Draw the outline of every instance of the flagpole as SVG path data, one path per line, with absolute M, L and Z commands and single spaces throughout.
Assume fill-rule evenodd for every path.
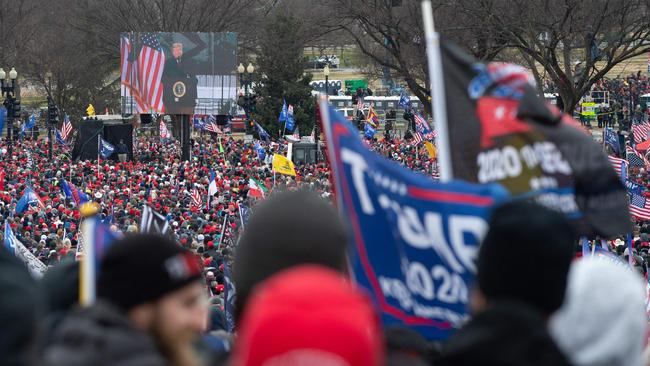
M 444 84 L 439 35 L 435 31 L 432 6 L 430 0 L 424 0 L 422 4 L 423 19 L 427 48 L 428 67 L 430 80 L 430 89 L 432 96 L 431 105 L 438 133 L 436 139 L 436 143 L 438 147 L 439 171 L 441 182 L 447 182 L 453 178 L 453 170 L 450 146 Z

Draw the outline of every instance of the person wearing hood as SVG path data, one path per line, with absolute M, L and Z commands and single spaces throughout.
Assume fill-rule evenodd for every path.
M 644 341 L 648 331 L 648 326 L 644 300 L 646 295 L 644 284 L 640 276 L 629 268 L 625 262 L 616 263 L 611 259 L 594 257 L 580 260 L 573 264 L 569 276 L 566 298 L 560 310 L 551 317 L 550 325 L 551 335 L 575 366 L 640 366 L 648 364 L 643 357 Z
M 563 214 L 535 204 L 522 201 L 514 201 L 495 208 L 489 223 L 489 228 L 479 250 L 477 269 L 477 286 L 473 291 L 469 302 L 474 317 L 442 346 L 441 356 L 434 364 L 438 366 L 513 366 L 517 365 L 544 366 L 562 366 L 570 364 L 551 337 L 547 328 L 547 320 L 563 303 L 570 264 L 573 256 L 573 244 L 576 239 L 571 226 Z

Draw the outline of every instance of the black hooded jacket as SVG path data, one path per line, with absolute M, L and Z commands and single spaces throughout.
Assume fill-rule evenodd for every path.
M 450 339 L 443 347 L 441 358 L 433 364 L 443 366 L 471 366 L 476 365 L 491 366 L 562 366 L 570 364 L 551 338 L 547 329 L 546 322 L 542 315 L 535 310 L 523 304 L 504 302 L 494 304 L 484 311 L 476 316 Z

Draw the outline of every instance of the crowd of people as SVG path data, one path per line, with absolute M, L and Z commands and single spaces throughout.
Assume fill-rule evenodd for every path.
M 0 217 L 17 237 L 48 269 L 42 279 L 33 279 L 19 260 L 5 250 L 0 250 L 0 292 L 0 313 L 5 319 L 0 334 L 0 363 L 10 365 L 547 365 L 646 365 L 649 359 L 644 354 L 647 318 L 643 280 L 625 264 L 629 255 L 640 273 L 646 270 L 650 227 L 639 223 L 631 254 L 620 239 L 606 243 L 613 256 L 595 256 L 573 261 L 584 252 L 563 215 L 526 202 L 509 203 L 495 210 L 478 256 L 476 284 L 470 302 L 473 318 L 445 343 L 428 342 L 412 329 L 382 326 L 372 302 L 350 282 L 346 254 L 348 230 L 328 198 L 332 193 L 328 163 L 296 164 L 296 176 L 273 174 L 268 156 L 286 152 L 286 141 L 245 143 L 231 138 L 194 144 L 190 161 L 181 161 L 178 143 L 142 137 L 134 142 L 135 161 L 70 161 L 64 147 L 57 147 L 51 160 L 39 141 L 17 141 L 9 153 L 3 144 L 0 177 Z M 78 305 L 80 214 L 76 203 L 65 196 L 61 187 L 64 180 L 79 188 L 101 208 L 101 218 L 115 231 L 125 234 L 109 248 L 102 259 L 97 282 L 98 302 L 85 308 Z M 372 150 L 409 168 L 436 178 L 436 161 L 425 148 L 406 139 L 366 140 Z M 171 235 L 161 236 L 139 232 L 144 203 L 150 206 L 170 223 Z M 26 187 L 31 187 L 44 204 L 22 214 L 15 214 L 16 205 Z M 264 197 L 252 193 L 253 183 L 263 185 Z M 638 171 L 638 183 L 649 186 L 647 175 Z M 217 191 L 207 198 L 213 172 Z M 241 207 L 252 208 L 250 220 L 242 217 Z M 195 204 L 194 191 L 199 192 L 201 205 Z

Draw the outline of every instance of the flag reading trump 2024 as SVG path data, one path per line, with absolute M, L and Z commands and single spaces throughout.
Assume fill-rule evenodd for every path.
M 487 230 L 487 220 L 493 206 L 508 195 L 498 184 L 479 185 L 460 182 L 438 184 L 428 177 L 418 174 L 368 150 L 361 141 L 355 128 L 340 114 L 323 102 L 321 106 L 321 115 L 324 129 L 327 135 L 328 149 L 338 205 L 350 229 L 350 259 L 355 281 L 371 295 L 385 325 L 399 325 L 412 327 L 429 339 L 445 339 L 467 320 L 468 293 L 476 272 L 475 262 L 479 244 Z

